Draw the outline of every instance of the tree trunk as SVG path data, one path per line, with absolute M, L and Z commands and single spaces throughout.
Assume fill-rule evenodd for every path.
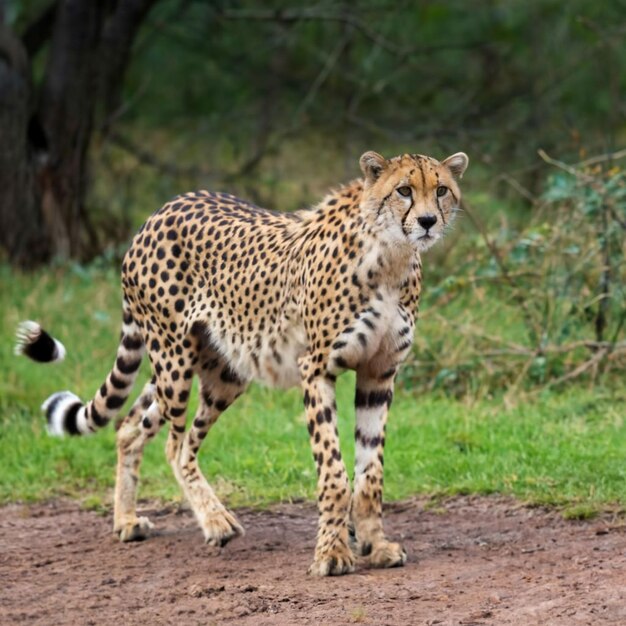
M 98 111 L 110 121 L 112 111 L 119 103 L 123 76 L 139 26 L 156 0 L 58 0 L 50 5 L 25 33 L 26 48 L 35 55 L 49 36 L 45 74 L 38 94 L 31 83 L 28 54 L 19 40 L 2 23 L 2 0 L 0 2 L 0 190 L 0 248 L 13 263 L 30 266 L 52 258 L 88 258 L 98 252 L 96 239 L 90 229 L 85 203 L 88 178 L 88 153 Z
M 105 3 L 88 0 L 64 0 L 58 7 L 41 96 L 40 119 L 49 147 L 48 161 L 40 174 L 42 214 L 49 230 L 53 233 L 53 255 L 62 258 L 77 257 L 82 253 L 81 239 L 83 226 L 86 218 L 84 204 L 87 174 L 87 152 L 91 136 L 96 99 L 98 56 Z
M 32 109 L 33 96 L 27 56 L 19 40 L 0 22 L 0 191 L 0 248 L 11 262 L 22 265 L 36 264 L 48 258 L 50 253 L 50 241 L 46 234 L 39 209 L 39 197 L 36 181 L 35 155 L 26 141 Z

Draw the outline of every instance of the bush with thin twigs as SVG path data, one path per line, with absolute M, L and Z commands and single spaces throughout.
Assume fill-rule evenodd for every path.
M 598 378 L 623 374 L 626 363 L 625 317 L 625 285 L 626 171 L 614 164 L 608 156 L 593 158 L 571 167 L 541 153 L 542 158 L 558 168 L 547 180 L 543 195 L 537 200 L 523 229 L 502 228 L 497 232 L 486 232 L 473 208 L 465 204 L 465 214 L 475 229 L 474 236 L 464 237 L 453 252 L 456 271 L 450 272 L 436 285 L 427 289 L 425 311 L 418 330 L 416 350 L 401 378 L 410 387 L 441 388 L 454 395 L 498 393 L 560 386 L 583 379 L 593 384 Z M 626 150 L 611 156 L 626 156 Z

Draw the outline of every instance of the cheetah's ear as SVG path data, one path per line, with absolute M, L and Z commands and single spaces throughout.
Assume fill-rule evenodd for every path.
M 379 154 L 373 151 L 367 151 L 360 158 L 360 166 L 367 182 L 371 184 L 377 180 L 386 166 L 386 159 Z
M 445 166 L 450 170 L 454 177 L 458 178 L 462 178 L 463 174 L 465 171 L 469 163 L 469 159 L 467 155 L 463 152 L 459 152 L 452 155 L 445 159 L 442 163 Z

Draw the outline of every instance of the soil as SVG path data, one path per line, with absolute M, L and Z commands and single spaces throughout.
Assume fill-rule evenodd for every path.
M 359 561 L 355 574 L 336 578 L 316 579 L 306 575 L 313 550 L 316 527 L 315 508 L 308 503 L 278 505 L 267 510 L 238 510 L 248 534 L 221 549 L 207 547 L 191 514 L 185 510 L 147 510 L 159 532 L 144 542 L 122 544 L 113 536 L 111 515 L 81 510 L 75 502 L 59 501 L 43 505 L 11 505 L 0 509 L 0 624 L 186 624 L 406 624 L 475 625 L 626 624 L 626 528 L 622 520 L 608 516 L 590 521 L 565 521 L 557 512 L 525 507 L 504 498 L 461 497 L 425 508 L 425 501 L 417 499 L 391 505 L 385 510 L 388 535 L 402 540 L 410 556 L 405 567 L 391 570 L 368 570 L 366 560 Z

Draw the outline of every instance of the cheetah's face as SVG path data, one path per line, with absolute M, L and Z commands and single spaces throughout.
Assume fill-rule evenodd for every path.
M 451 222 L 460 203 L 460 192 L 457 181 L 463 174 L 468 164 L 468 156 L 461 151 L 440 162 L 430 157 L 419 155 L 405 155 L 388 160 L 374 152 L 367 152 L 361 157 L 360 164 L 365 176 L 362 206 L 363 211 L 375 212 L 375 220 L 397 245 L 407 244 L 419 251 L 424 251 L 441 238 L 446 228 Z

